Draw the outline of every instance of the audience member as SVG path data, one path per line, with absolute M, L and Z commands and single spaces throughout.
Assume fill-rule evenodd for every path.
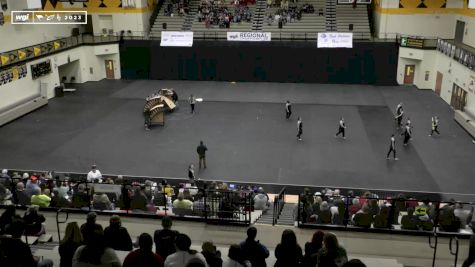
M 83 239 L 85 243 L 87 243 L 89 238 L 93 233 L 98 231 L 102 232 L 102 236 L 103 234 L 103 229 L 102 225 L 96 223 L 97 214 L 94 212 L 89 212 L 87 216 L 86 223 L 82 224 L 80 228 L 82 236 Z
M 56 207 L 61 208 L 68 207 L 70 206 L 70 202 L 69 200 L 65 198 L 65 196 L 60 194 L 58 188 L 54 188 L 53 191 L 50 204 L 51 207 Z
M 419 226 L 418 219 L 415 215 L 414 217 L 414 209 L 412 208 L 408 208 L 407 211 L 407 215 L 403 215 L 401 219 L 401 229 L 410 230 L 418 230 L 418 224 Z
M 460 228 L 461 223 L 458 217 L 456 217 L 454 213 L 455 207 L 452 205 L 446 205 L 440 209 L 439 218 L 439 224 L 442 231 L 451 232 L 457 232 Z
M 104 235 L 105 241 L 107 246 L 116 250 L 127 251 L 132 250 L 132 241 L 130 236 L 126 228 L 121 225 L 121 218 L 117 215 L 112 215 L 110 218 L 110 225 L 104 229 Z
M 13 204 L 12 199 L 12 195 L 10 190 L 2 184 L 0 182 L 0 205 L 4 205 L 6 206 L 11 205 Z M 10 185 L 7 186 L 10 187 Z
M 26 192 L 24 188 L 24 184 L 22 182 L 18 182 L 16 186 L 16 194 L 17 204 L 22 206 L 26 206 L 31 204 L 31 199 L 30 195 Z
M 270 204 L 268 197 L 265 193 L 264 195 L 264 190 L 261 188 L 258 189 L 258 193 L 254 198 L 254 209 L 257 210 L 266 210 L 269 208 Z
M 319 267 L 336 266 L 340 267 L 348 261 L 347 253 L 345 249 L 339 245 L 336 235 L 332 233 L 326 233 L 323 240 L 324 246 L 322 249 L 320 249 L 317 255 L 317 266 Z
M 74 193 L 72 199 L 72 206 L 75 208 L 80 208 L 89 207 L 90 203 L 90 197 L 86 191 L 86 187 L 85 184 L 79 184 L 77 188 L 77 192 Z
M 475 222 L 471 221 L 470 226 L 472 230 L 473 233 L 470 239 L 469 246 L 469 250 L 468 255 L 465 261 L 463 262 L 462 267 L 468 267 L 472 265 L 475 261 Z
M 26 225 L 25 230 L 25 234 L 29 236 L 39 236 L 43 234 L 45 234 L 45 228 L 43 224 L 46 220 L 44 216 L 42 214 L 38 213 L 38 209 L 39 207 L 35 205 L 31 205 L 27 210 L 24 215 L 23 218 L 24 222 Z
M 83 239 L 82 241 L 82 236 L 77 222 L 71 222 L 67 224 L 64 237 L 61 241 L 58 249 L 60 257 L 60 267 L 72 267 L 72 262 L 73 256 L 78 247 L 82 245 Z
M 221 258 L 221 252 L 217 250 L 215 245 L 210 241 L 207 241 L 202 244 L 202 253 L 206 260 L 208 267 L 222 267 L 223 263 L 222 259 Z
M 317 223 L 320 224 L 330 224 L 332 221 L 332 216 L 329 205 L 327 201 L 323 201 L 320 206 L 320 211 L 319 215 L 317 219 Z
M 251 263 L 247 260 L 240 246 L 241 245 L 234 244 L 230 246 L 228 253 L 228 259 L 224 260 L 223 267 L 252 267 Z
M 318 251 L 322 248 L 323 244 L 324 233 L 321 231 L 316 231 L 313 235 L 311 242 L 307 242 L 305 245 L 305 254 L 303 260 L 302 267 L 315 267 L 317 263 L 317 255 Z
M 91 183 L 93 183 L 97 182 L 102 183 L 102 175 L 100 171 L 98 170 L 96 165 L 94 163 L 91 168 L 91 170 L 87 175 L 87 181 Z
M 11 238 L 7 237 L 0 237 L 0 248 L 1 254 L 2 266 L 41 267 L 52 267 L 53 263 L 51 260 L 47 259 L 40 260 L 39 258 L 33 256 L 30 248 L 27 244 L 23 242 L 21 238 L 24 233 L 25 229 L 25 223 L 20 216 L 16 215 L 13 219 L 10 225 L 10 230 Z
M 162 225 L 163 229 L 155 231 L 154 236 L 154 240 L 156 251 L 156 253 L 160 255 L 164 260 L 170 255 L 176 252 L 175 243 L 176 237 L 179 233 L 176 231 L 171 229 L 172 225 L 172 221 L 170 217 L 166 216 L 162 218 Z
M 11 186 L 11 178 L 8 174 L 8 170 L 7 169 L 3 169 L 0 176 L 0 184 L 1 184 L 8 188 Z
M 388 228 L 389 226 L 389 207 L 385 206 L 381 207 L 379 214 L 374 217 L 374 227 L 377 228 Z
M 363 204 L 363 205 L 360 211 L 357 212 L 353 217 L 353 224 L 356 226 L 367 228 L 370 228 L 373 220 L 373 218 L 369 213 L 369 209 L 368 204 Z
M 13 219 L 16 214 L 16 207 L 12 205 L 5 207 L 5 210 L 0 217 L 0 235 L 5 234 L 9 234 L 8 229 Z
M 31 197 L 35 192 L 38 187 L 39 188 L 38 182 L 36 176 L 31 176 L 31 178 L 30 178 L 28 173 L 24 173 L 23 175 L 23 179 L 29 179 L 27 182 L 26 187 L 26 191 Z
M 173 208 L 183 209 L 187 209 L 191 210 L 193 205 L 193 204 L 190 200 L 184 199 L 184 195 L 183 193 L 179 193 L 176 200 L 174 201 L 173 202 Z
M 299 266 L 303 259 L 302 254 L 302 248 L 298 245 L 295 233 L 291 229 L 287 229 L 283 231 L 281 241 L 275 249 L 275 256 L 277 260 L 274 266 L 278 267 Z
M 253 267 L 266 267 L 266 260 L 269 256 L 269 251 L 265 245 L 261 244 L 259 240 L 256 240 L 257 233 L 257 229 L 252 226 L 247 229 L 247 236 L 246 240 L 242 241 L 240 245 L 246 259 L 249 260 Z
M 134 195 L 131 200 L 131 209 L 136 210 L 147 211 L 147 206 L 149 202 L 145 192 L 145 187 L 143 186 L 140 187 L 135 189 Z
M 49 195 L 49 189 L 44 189 L 43 192 L 41 190 L 38 186 L 34 191 L 32 196 L 31 197 L 31 203 L 32 205 L 36 205 L 42 207 L 48 207 L 50 204 L 51 199 Z
M 101 228 L 97 228 L 88 234 L 88 238 L 84 240 L 86 244 L 79 247 L 74 254 L 72 262 L 72 267 L 84 267 L 99 266 L 120 267 L 122 264 L 114 250 L 106 245 L 104 238 L 104 234 Z
M 152 251 L 153 241 L 151 236 L 146 233 L 142 233 L 139 237 L 138 241 L 139 245 L 139 249 L 136 250 L 129 253 L 124 260 L 123 267 L 138 267 L 142 266 L 153 267 L 164 267 L 164 261 L 161 256 L 157 254 Z
M 474 211 L 474 206 L 472 206 L 468 209 L 465 209 L 463 204 L 459 202 L 455 204 L 454 215 L 460 220 L 461 224 L 461 228 L 465 228 L 472 220 L 473 215 Z
M 112 210 L 112 204 L 109 199 L 107 195 L 103 192 L 98 192 L 93 195 L 93 199 L 92 204 L 93 209 L 102 210 Z
M 361 260 L 357 259 L 354 259 L 350 260 L 343 265 L 343 267 L 366 267 L 366 266 Z
M 176 252 L 170 255 L 166 258 L 164 266 L 167 267 L 181 267 L 188 264 L 189 260 L 193 258 L 199 259 L 203 264 L 206 264 L 206 260 L 202 254 L 194 250 L 190 250 L 191 244 L 191 239 L 187 235 L 183 234 L 178 234 L 176 237 Z

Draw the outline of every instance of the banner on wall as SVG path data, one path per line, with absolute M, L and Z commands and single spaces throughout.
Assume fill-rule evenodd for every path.
M 335 32 L 321 32 L 323 33 L 318 33 L 318 40 L 317 42 L 318 48 L 352 48 L 353 46 L 353 33 Z
M 271 41 L 271 32 L 227 32 L 227 40 L 230 41 L 258 41 L 256 42 L 263 41 Z
M 193 32 L 182 32 L 166 31 L 162 31 L 161 34 L 161 42 L 160 46 L 171 47 L 192 47 L 193 43 Z

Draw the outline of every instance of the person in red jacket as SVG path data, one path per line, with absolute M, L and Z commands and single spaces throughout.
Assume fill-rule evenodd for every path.
M 139 246 L 140 248 L 136 250 L 129 253 L 126 257 L 123 263 L 123 267 L 134 267 L 138 266 L 159 267 L 164 267 L 164 262 L 161 256 L 157 254 L 152 251 L 153 241 L 151 236 L 146 233 L 142 233 L 139 237 Z

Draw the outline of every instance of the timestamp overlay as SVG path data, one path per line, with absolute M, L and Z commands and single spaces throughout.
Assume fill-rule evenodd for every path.
M 14 24 L 87 24 L 87 11 L 11 11 L 11 23 Z

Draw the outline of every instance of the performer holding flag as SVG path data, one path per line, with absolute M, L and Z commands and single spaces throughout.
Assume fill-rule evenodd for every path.
M 338 131 L 335 136 L 336 138 L 341 132 L 343 139 L 346 139 L 345 134 L 346 125 L 345 124 L 344 119 L 345 118 L 341 117 L 339 123 L 339 127 Z
M 436 116 L 432 117 L 432 121 L 431 126 L 432 126 L 431 131 L 432 132 L 428 135 L 431 136 L 434 134 L 435 131 L 439 136 L 440 134 L 440 132 L 438 130 L 439 123 L 438 118 L 439 117 Z

